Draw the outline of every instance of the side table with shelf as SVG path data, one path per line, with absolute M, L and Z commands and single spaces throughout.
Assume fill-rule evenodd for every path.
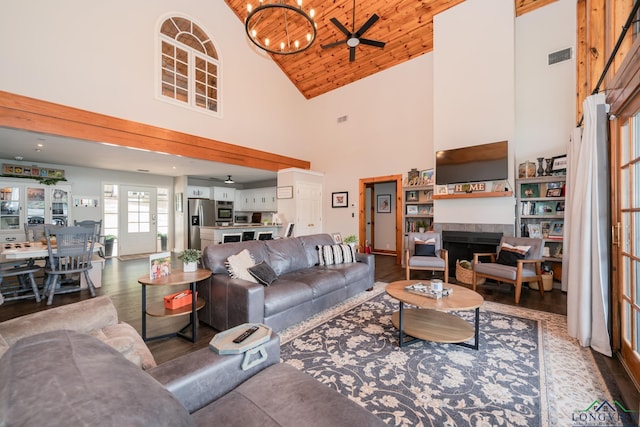
M 539 237 L 544 239 L 545 247 L 545 255 L 542 259 L 554 270 L 554 280 L 561 281 L 563 247 L 565 195 L 566 176 L 562 175 L 555 176 L 544 176 L 516 179 L 517 203 L 517 220 L 516 229 L 519 237 Z
M 177 336 L 189 340 L 194 343 L 196 342 L 197 311 L 203 308 L 205 304 L 204 298 L 196 297 L 196 286 L 197 282 L 209 278 L 212 274 L 210 270 L 204 269 L 199 269 L 194 272 L 172 271 L 170 275 L 156 279 L 151 279 L 148 274 L 139 278 L 138 281 L 142 286 L 142 337 L 145 342 Z M 164 301 L 153 303 L 147 306 L 146 295 L 146 286 L 176 286 L 178 285 L 190 285 L 192 297 L 191 304 L 174 309 L 165 308 Z M 190 322 L 177 332 L 151 337 L 147 337 L 146 315 L 154 317 L 169 317 L 189 315 Z M 191 336 L 185 335 L 185 331 L 191 326 Z

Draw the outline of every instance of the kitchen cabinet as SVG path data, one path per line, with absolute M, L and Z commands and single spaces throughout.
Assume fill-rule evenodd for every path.
M 235 207 L 235 211 L 277 212 L 276 187 L 267 187 L 265 188 L 261 188 L 236 190 Z
M 196 186 L 188 186 L 187 189 L 187 197 L 190 198 L 200 198 L 209 199 L 210 197 L 210 190 L 208 187 Z
M 212 187 L 213 200 L 220 201 L 235 201 L 235 188 L 225 187 Z

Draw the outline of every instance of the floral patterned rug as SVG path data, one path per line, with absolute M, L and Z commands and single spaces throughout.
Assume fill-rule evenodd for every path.
M 487 302 L 481 307 L 479 351 L 455 345 L 420 341 L 402 348 L 397 347 L 397 331 L 391 323 L 391 314 L 398 309 L 398 302 L 384 293 L 385 284 L 377 283 L 373 291 L 361 294 L 300 324 L 281 332 L 281 360 L 307 373 L 345 395 L 377 415 L 390 425 L 401 426 L 566 426 L 580 424 L 575 414 L 589 407 L 595 400 L 611 402 L 611 397 L 589 350 L 579 346 L 575 340 L 567 336 L 565 316 Z M 473 311 L 455 313 L 472 322 Z

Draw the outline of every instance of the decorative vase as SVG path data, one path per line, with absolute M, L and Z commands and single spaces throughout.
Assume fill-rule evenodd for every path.
M 548 177 L 549 176 L 552 174 L 553 160 L 553 158 L 547 158 L 549 159 L 545 159 L 546 163 L 546 166 L 545 173 Z
M 190 263 L 184 262 L 183 263 L 183 272 L 195 272 L 197 269 L 198 263 L 194 261 L 195 262 L 188 262 Z
M 538 163 L 537 176 L 544 176 L 544 174 L 545 170 L 543 166 L 543 162 L 544 158 L 542 157 L 538 158 L 537 159 Z

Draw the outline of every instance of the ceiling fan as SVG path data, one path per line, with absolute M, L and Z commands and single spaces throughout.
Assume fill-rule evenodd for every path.
M 233 180 L 231 175 L 228 175 L 226 179 L 223 179 L 215 177 L 209 177 L 209 180 L 220 182 L 224 182 L 226 184 L 231 184 L 236 182 Z
M 320 46 L 324 49 L 329 48 L 346 43 L 349 48 L 349 61 L 351 62 L 355 61 L 356 47 L 360 44 L 368 45 L 381 48 L 385 47 L 385 42 L 367 39 L 361 37 L 380 17 L 375 13 L 362 25 L 358 31 L 355 31 L 355 0 L 354 0 L 353 5 L 352 32 L 350 31 L 335 18 L 331 18 L 330 20 L 340 31 L 346 35 L 346 39 L 336 42 Z

